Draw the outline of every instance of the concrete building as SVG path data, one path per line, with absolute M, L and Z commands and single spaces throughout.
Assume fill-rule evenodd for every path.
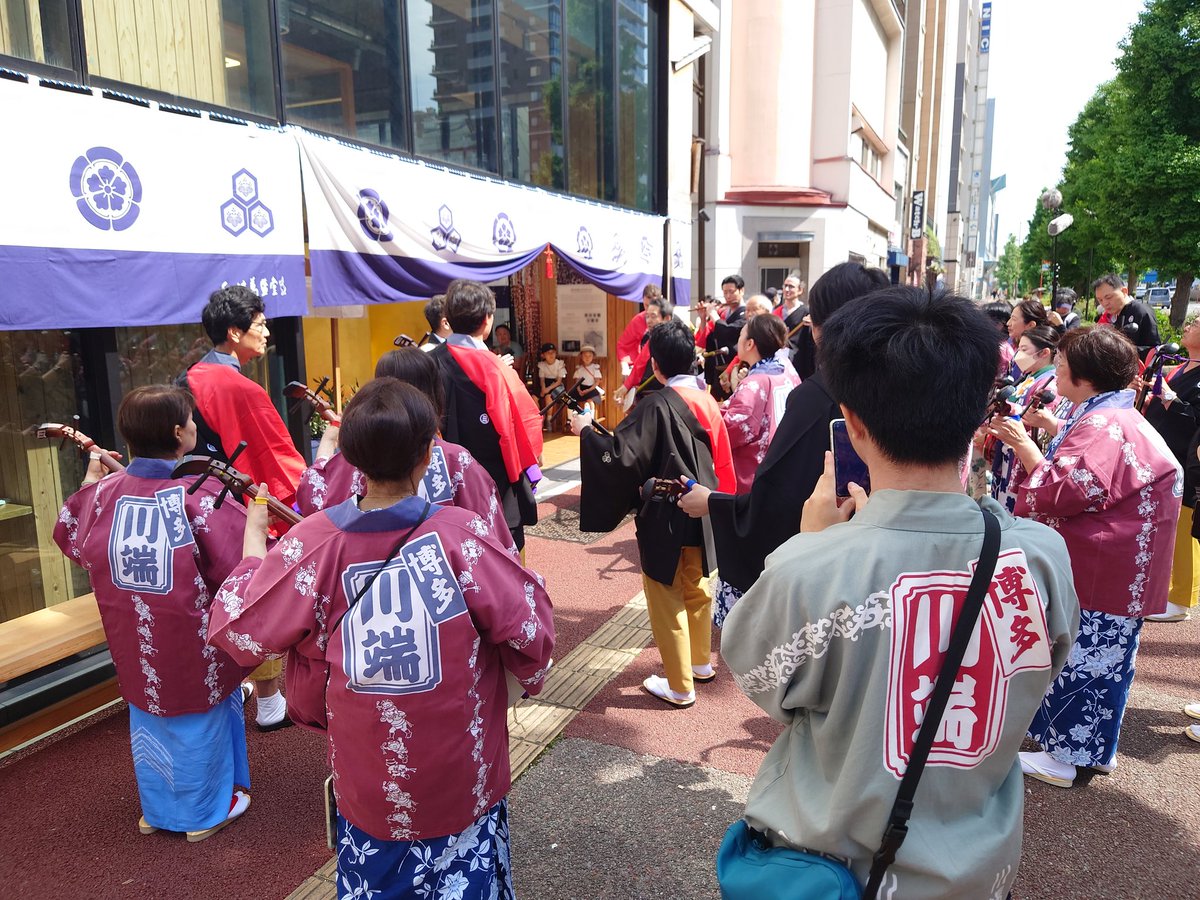
M 890 247 L 897 245 L 908 170 L 907 152 L 899 141 L 905 5 L 895 0 L 740 0 L 722 7 L 724 19 L 707 67 L 707 87 L 697 111 L 697 137 L 704 141 L 703 175 L 696 197 L 695 249 L 700 293 L 713 293 L 724 275 L 741 272 L 751 292 L 778 285 L 794 269 L 809 283 L 833 265 L 853 258 L 875 266 L 887 266 Z

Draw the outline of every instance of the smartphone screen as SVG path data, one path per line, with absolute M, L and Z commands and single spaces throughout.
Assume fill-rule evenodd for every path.
M 854 449 L 848 435 L 845 419 L 836 419 L 830 422 L 830 443 L 834 458 L 836 493 L 837 497 L 849 497 L 848 485 L 852 482 L 857 484 L 869 493 L 870 489 L 870 478 L 869 471 L 865 463 Z

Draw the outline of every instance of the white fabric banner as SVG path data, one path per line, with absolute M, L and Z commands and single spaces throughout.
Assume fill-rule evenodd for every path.
M 646 283 L 660 284 L 663 267 L 663 218 L 551 193 L 542 189 L 454 171 L 429 163 L 363 149 L 299 129 L 292 129 L 300 146 L 306 195 L 314 306 L 426 298 L 459 276 L 489 281 L 524 267 L 548 244 L 594 283 L 618 295 L 638 300 Z
M 294 139 L 280 129 L 220 122 L 102 97 L 99 90 L 84 94 L 40 86 L 32 77 L 28 83 L 0 79 L 0 103 L 9 140 L 0 142 L 0 167 L 10 175 L 6 187 L 6 215 L 0 218 L 0 328 L 79 327 L 197 322 L 209 294 L 226 283 L 244 283 L 265 297 L 268 315 L 302 315 L 305 308 L 303 227 L 299 161 Z

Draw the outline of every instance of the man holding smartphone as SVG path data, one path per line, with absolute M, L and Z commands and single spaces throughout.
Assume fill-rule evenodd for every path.
M 964 493 L 960 474 L 963 457 L 986 410 L 999 359 L 994 326 L 968 299 L 898 285 L 851 302 L 824 323 L 821 334 L 822 371 L 843 413 L 848 437 L 871 471 L 872 495 L 850 483 L 848 501 L 836 497 L 833 455 L 826 452 L 822 476 L 804 507 L 801 532 L 772 554 L 762 575 L 726 618 L 721 654 L 742 692 L 786 727 L 761 766 L 746 805 L 745 821 L 769 846 L 793 846 L 847 860 L 856 878 L 864 884 L 895 798 L 983 545 L 984 509 L 1000 522 L 1000 553 L 973 639 L 957 675 L 928 758 L 903 849 L 887 872 L 880 894 L 933 898 L 1006 897 L 1019 868 L 1024 790 L 1017 754 L 1030 720 L 1071 649 L 1080 616 L 1066 546 L 1056 531 L 1027 519 L 1016 519 L 989 497 L 978 504 Z

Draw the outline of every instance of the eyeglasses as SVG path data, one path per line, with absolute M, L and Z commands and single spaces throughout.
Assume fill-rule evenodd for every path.
M 264 319 L 253 321 L 250 325 L 247 331 L 259 330 L 264 332 L 268 330 L 267 325 L 267 321 L 264 317 Z

